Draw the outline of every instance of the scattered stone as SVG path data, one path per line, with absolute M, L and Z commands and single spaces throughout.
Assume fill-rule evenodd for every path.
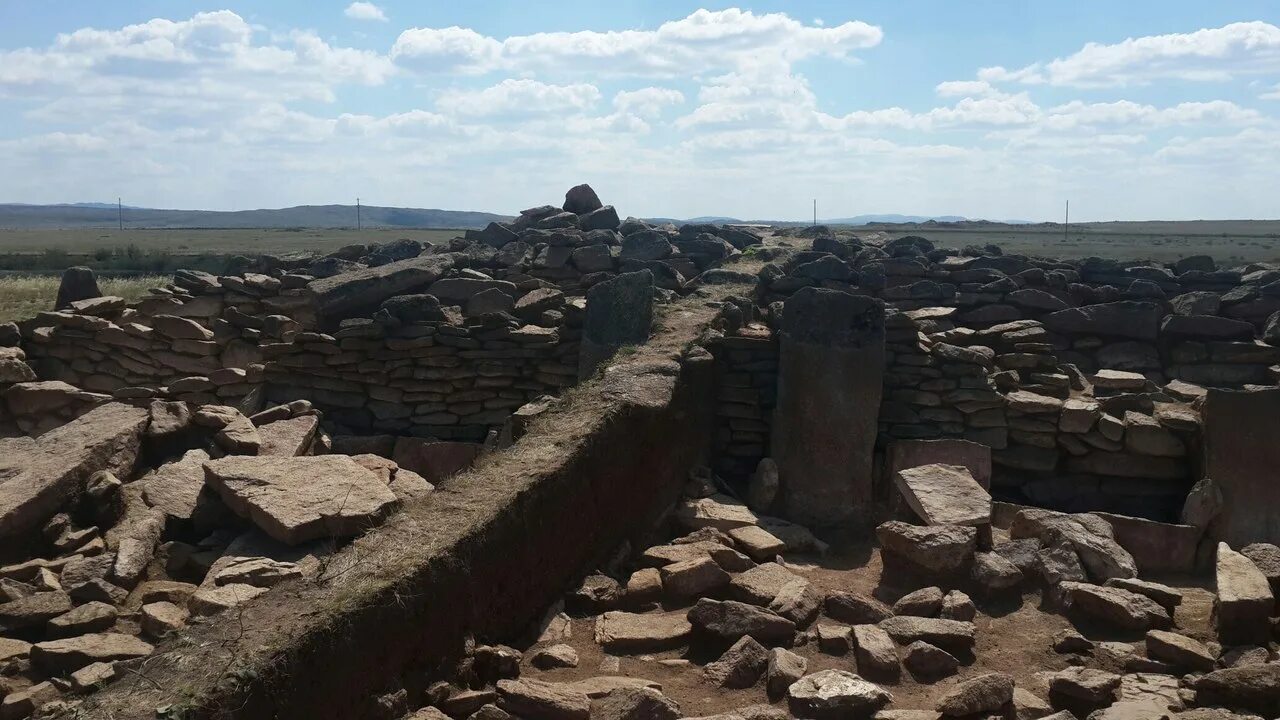
M 1280 663 L 1268 663 L 1215 670 L 1190 683 L 1196 691 L 1197 704 L 1212 705 L 1222 705 L 1252 711 L 1271 717 L 1280 716 Z
M 806 580 L 795 580 L 782 587 L 769 605 L 768 609 L 793 622 L 799 627 L 804 627 L 817 615 L 821 608 L 824 600 L 821 594 Z
M 945 716 L 965 716 L 985 712 L 993 712 L 1000 709 L 1013 699 L 1014 682 L 1012 677 L 1003 673 L 989 673 L 960 682 L 938 701 L 937 710 Z
M 843 670 L 829 669 L 805 676 L 788 688 L 788 705 L 795 716 L 817 720 L 842 720 L 869 716 L 892 700 L 892 695 L 882 688 L 861 678 L 857 675 Z
M 1200 642 L 1186 636 L 1168 631 L 1150 630 L 1146 636 L 1146 648 L 1148 657 L 1155 660 L 1166 662 L 1173 666 L 1187 670 L 1201 672 L 1211 671 L 1215 666 L 1215 655 Z
M 592 720 L 675 720 L 682 717 L 678 704 L 655 689 L 647 687 L 627 687 L 614 690 L 590 703 L 589 715 Z
M 595 641 L 605 650 L 611 653 L 634 653 L 653 652 L 671 649 L 686 644 L 693 628 L 691 624 L 693 609 L 686 613 L 681 611 L 665 613 L 654 613 L 640 614 L 617 611 L 606 612 L 597 618 L 595 628 Z
M 102 602 L 94 601 L 79 606 L 63 614 L 49 620 L 46 627 L 50 637 L 67 637 L 99 632 L 109 629 L 115 624 L 118 612 L 114 606 Z
M 1092 668 L 1072 667 L 1054 674 L 1049 684 L 1051 696 L 1058 695 L 1092 705 L 1107 705 L 1113 700 L 1121 682 L 1121 676 Z
M 530 720 L 588 720 L 591 714 L 591 702 L 586 693 L 566 685 L 522 678 L 518 679 L 505 679 L 497 681 L 497 690 L 501 709 L 516 716 Z
M 533 654 L 530 661 L 533 666 L 543 670 L 548 670 L 558 668 L 576 668 L 579 663 L 579 657 L 576 651 L 570 646 L 566 644 L 557 644 L 539 650 Z
M 889 618 L 879 623 L 879 627 L 887 632 L 892 639 L 899 644 L 906 645 L 921 639 L 955 654 L 970 653 L 974 645 L 976 629 L 973 623 L 933 618 L 903 616 Z
M 853 625 L 868 624 L 875 624 L 893 616 L 893 610 L 887 605 L 872 597 L 853 592 L 843 591 L 838 591 L 828 595 L 824 602 L 825 611 L 828 616 L 835 620 Z
M 896 677 L 899 672 L 898 656 L 893 641 L 885 631 L 875 624 L 853 625 L 852 632 L 856 653 L 858 670 L 866 675 L 876 677 Z
M 748 604 L 734 601 L 717 601 L 702 597 L 688 612 L 687 619 L 698 632 L 717 639 L 725 645 L 735 642 L 744 635 L 749 635 L 767 647 L 791 645 L 796 625 L 791 621 L 765 609 Z
M 1118 588 L 1102 587 L 1080 582 L 1063 582 L 1060 587 L 1072 608 L 1118 628 L 1130 630 L 1144 630 L 1167 627 L 1171 624 L 1170 616 L 1160 605 L 1145 596 Z
M 850 626 L 830 623 L 819 623 L 816 627 L 816 634 L 818 646 L 821 652 L 831 655 L 840 656 L 847 654 L 853 649 L 852 629 Z
M 949 653 L 937 647 L 923 641 L 916 641 L 907 646 L 902 665 L 917 679 L 925 682 L 929 682 L 955 674 L 959 666 L 958 660 Z
M 894 615 L 910 615 L 924 617 L 935 617 L 939 614 L 944 596 L 942 590 L 937 587 L 927 587 L 907 594 L 894 603 L 892 610 Z
M 944 596 L 938 616 L 943 619 L 962 621 L 972 621 L 976 616 L 976 607 L 968 595 L 958 590 L 951 590 Z
M 664 592 L 668 598 L 675 600 L 701 596 L 730 583 L 731 577 L 709 555 L 664 566 L 660 570 Z
M 744 636 L 736 642 L 717 659 L 705 667 L 704 674 L 711 681 L 722 687 L 738 689 L 751 687 L 757 682 L 766 669 L 769 662 L 769 651 L 761 644 L 749 636 Z
M 186 624 L 189 613 L 183 608 L 171 602 L 162 601 L 144 604 L 141 608 L 141 626 L 143 633 L 150 637 L 158 639 L 168 634 L 182 629 Z
M 1181 603 L 1183 595 L 1180 591 L 1163 584 L 1132 578 L 1113 578 L 1105 582 L 1106 587 L 1116 587 L 1148 597 L 1162 606 L 1172 618 L 1176 609 Z
M 935 526 L 917 526 L 897 521 L 890 521 L 877 526 L 876 533 L 882 547 L 927 570 L 954 572 L 957 568 L 966 567 L 971 560 L 976 546 L 976 529 L 972 527 L 943 525 Z
M 759 565 L 733 577 L 729 585 L 729 592 L 734 599 L 766 607 L 770 605 L 784 586 L 801 579 L 779 564 L 770 562 Z
M 768 657 L 766 673 L 767 681 L 767 691 L 770 697 L 777 698 L 785 694 L 788 688 L 805 674 L 807 667 L 807 661 L 803 657 L 783 648 L 774 648 L 768 651 Z
M 49 673 L 58 674 L 71 672 L 96 662 L 108 662 L 148 656 L 154 650 L 153 646 L 133 636 L 116 633 L 91 633 L 72 638 L 47 641 L 35 644 L 31 649 L 31 660 L 34 665 Z

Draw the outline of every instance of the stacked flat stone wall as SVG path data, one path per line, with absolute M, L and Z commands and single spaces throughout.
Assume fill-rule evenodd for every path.
M 960 438 L 993 448 L 995 493 L 1009 499 L 1069 510 L 1103 510 L 1163 519 L 1175 518 L 1194 479 L 1200 477 L 1201 419 L 1197 408 L 1208 387 L 1255 390 L 1276 385 L 1280 369 L 1280 272 L 1263 265 L 1220 270 L 1210 258 L 1189 258 L 1169 267 L 1095 259 L 1067 262 L 1001 255 L 993 248 L 939 249 L 920 236 L 875 243 L 819 236 L 810 248 L 779 258 L 760 273 L 759 307 L 783 303 L 802 287 L 824 287 L 877 297 L 886 303 L 886 363 L 877 448 L 881 453 L 897 440 Z
M 426 322 L 390 328 L 372 322 L 350 325 L 332 334 L 304 332 L 290 342 L 264 345 L 269 398 L 273 400 L 306 399 L 326 411 L 326 417 L 339 429 L 349 433 L 412 435 L 481 442 L 493 426 L 500 426 L 515 409 L 544 394 L 556 394 L 577 382 L 578 339 L 581 331 L 581 303 L 565 306 L 574 309 L 562 325 L 550 327 L 533 325 L 457 326 L 439 322 Z
M 723 478 L 739 481 L 745 481 L 756 468 L 760 460 L 769 455 L 772 415 L 776 401 L 778 356 L 778 343 L 771 329 L 763 323 L 752 323 L 742 328 L 736 333 L 719 339 L 711 345 L 711 351 L 718 362 L 715 448 L 716 470 Z

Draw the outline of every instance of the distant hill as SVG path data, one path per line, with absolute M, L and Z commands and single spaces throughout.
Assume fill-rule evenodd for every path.
M 238 211 L 175 210 L 124 207 L 123 218 L 126 228 L 323 228 L 356 227 L 356 207 L 352 205 L 321 205 Z M 55 205 L 0 204 L 0 228 L 19 229 L 91 228 L 114 228 L 118 222 L 116 205 L 101 203 L 79 203 Z M 491 222 L 510 218 L 493 213 L 429 209 L 361 206 L 360 221 L 364 227 L 417 228 L 423 229 L 444 228 L 454 229 L 481 228 Z
M 820 224 L 858 225 L 880 223 L 920 223 L 932 220 L 939 222 L 957 222 L 967 220 L 964 216 L 926 216 L 891 214 L 867 214 L 844 218 L 820 219 Z

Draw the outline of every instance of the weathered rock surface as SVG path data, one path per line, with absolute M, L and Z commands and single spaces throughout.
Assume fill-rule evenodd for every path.
M 989 525 L 991 513 L 991 498 L 988 492 L 975 480 L 966 467 L 957 465 L 931 464 L 900 470 L 894 477 L 895 485 L 913 511 L 928 525 Z
M 798 717 L 820 720 L 843 720 L 849 718 L 867 718 L 893 699 L 892 695 L 882 688 L 852 673 L 843 670 L 829 669 L 808 675 L 791 685 L 788 691 L 788 703 L 791 710 Z
M 149 418 L 148 410 L 117 403 L 108 403 L 92 410 L 78 418 L 41 436 L 23 452 L 6 453 L 0 460 L 0 477 L 6 478 L 0 484 L 0 538 L 14 537 L 35 527 L 54 513 L 69 497 L 78 492 L 90 475 L 103 469 L 122 475 L 130 474 L 138 453 L 141 437 Z
M 205 463 L 206 481 L 235 513 L 251 520 L 271 537 L 291 545 L 326 537 L 348 537 L 362 532 L 377 523 L 396 506 L 398 500 L 392 491 L 372 473 L 348 457 L 334 455 L 307 457 L 227 457 Z

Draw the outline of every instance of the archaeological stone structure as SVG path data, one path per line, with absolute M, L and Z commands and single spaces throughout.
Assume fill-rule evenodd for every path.
M 538 207 L 435 246 L 404 240 L 319 254 L 239 258 L 226 276 L 184 270 L 136 302 L 102 295 L 90 270 L 69 268 L 54 309 L 0 329 L 0 718 L 326 718 L 504 720 L 1053 718 L 1226 720 L 1280 717 L 1280 266 L 1225 267 L 1202 255 L 1165 264 L 1010 256 L 993 246 L 945 249 L 918 235 L 705 224 L 659 225 L 621 216 L 583 184 L 556 206 Z

